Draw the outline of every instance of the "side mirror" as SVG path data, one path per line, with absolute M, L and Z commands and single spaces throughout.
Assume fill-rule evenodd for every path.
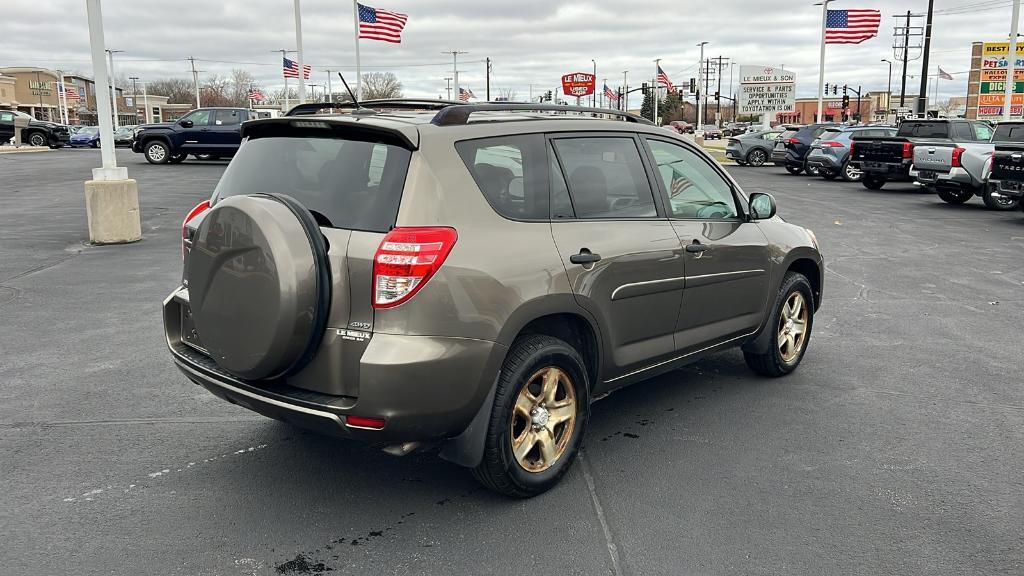
M 194 125 L 193 121 L 186 119 L 179 121 L 179 125 L 185 128 L 192 128 Z
M 771 194 L 763 193 L 752 193 L 749 198 L 750 217 L 755 220 L 769 219 L 775 216 L 777 211 L 777 207 L 775 199 Z

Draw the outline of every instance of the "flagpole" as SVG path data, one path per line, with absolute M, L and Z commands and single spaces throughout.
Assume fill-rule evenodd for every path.
M 356 92 L 357 100 L 362 100 L 362 85 L 361 74 L 360 53 L 359 30 L 359 25 L 358 4 L 357 0 L 353 0 L 354 30 L 355 50 L 356 72 L 356 80 L 357 88 Z
M 300 7 L 300 0 L 294 0 L 295 21 L 297 50 L 298 84 L 298 97 L 300 105 L 305 103 L 304 61 L 303 56 Z
M 823 117 L 823 102 L 825 59 L 825 55 L 826 45 L 825 41 L 826 37 L 826 29 L 828 5 L 832 0 L 822 0 L 822 14 L 821 37 L 819 67 L 819 79 L 817 109 L 817 117 L 816 122 L 824 122 Z
M 659 91 L 658 87 L 659 81 L 659 77 L 660 59 L 655 59 L 654 62 L 656 66 L 654 81 L 652 87 L 654 90 L 654 106 L 653 117 L 655 125 L 659 125 Z
M 1008 47 L 1008 58 L 1007 77 L 1004 83 L 1004 104 L 1002 117 L 1003 121 L 1007 121 L 1011 120 L 1012 112 L 1012 99 L 1015 89 L 1015 72 L 1017 55 L 1018 33 L 1018 25 L 1020 10 L 1021 0 L 1014 0 L 1013 4 L 1012 15 L 1011 28 Z

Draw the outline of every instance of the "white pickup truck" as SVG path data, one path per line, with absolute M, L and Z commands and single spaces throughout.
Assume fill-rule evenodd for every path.
M 950 204 L 963 204 L 975 195 L 980 196 L 987 207 L 997 210 L 1015 209 L 1018 205 L 986 187 L 987 168 L 995 148 L 992 142 L 993 129 L 987 122 L 974 122 L 954 123 L 948 140 L 920 140 L 915 143 L 913 155 L 913 165 L 910 174 L 918 183 L 935 191 L 941 199 Z

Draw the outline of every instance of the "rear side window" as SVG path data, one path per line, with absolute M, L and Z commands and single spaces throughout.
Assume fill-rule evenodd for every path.
M 589 219 L 652 217 L 656 215 L 653 195 L 639 151 L 633 138 L 615 137 L 592 137 L 588 138 L 569 138 L 553 140 L 558 159 L 565 177 L 576 218 Z
M 778 139 L 780 139 L 784 140 L 792 137 L 796 134 L 796 130 L 789 130 L 782 132 Z
M 267 137 L 251 139 L 244 143 L 224 173 L 214 192 L 214 201 L 231 196 L 261 193 L 279 193 L 291 196 L 311 211 L 322 226 L 386 233 L 395 223 L 411 155 L 408 150 L 391 144 L 334 138 L 307 138 Z
M 214 124 L 217 125 L 236 125 L 241 124 L 242 120 L 241 114 L 239 110 L 227 109 L 216 110 Z
M 971 141 L 975 139 L 975 136 L 968 123 L 963 122 L 954 124 L 952 126 L 953 137 L 957 140 L 964 141 Z
M 949 137 L 949 130 L 950 124 L 947 122 L 932 122 L 910 121 L 904 121 L 900 126 L 898 130 L 898 136 L 905 137 L 932 138 L 945 138 Z
M 823 132 L 822 132 L 818 138 L 821 140 L 834 140 L 837 136 L 841 134 L 841 130 L 835 129 L 827 129 Z
M 472 175 L 477 185 L 491 206 L 499 214 L 510 219 L 546 220 L 549 216 L 549 207 L 544 136 L 540 134 L 528 134 L 456 142 L 456 149 Z
M 995 127 L 994 141 L 1024 141 L 1024 124 L 1000 124 Z

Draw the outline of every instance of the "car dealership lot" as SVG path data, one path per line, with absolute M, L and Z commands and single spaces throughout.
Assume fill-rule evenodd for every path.
M 227 162 L 188 162 L 177 166 L 150 166 L 137 153 L 117 152 L 139 185 L 144 241 L 130 246 L 87 247 L 82 182 L 99 162 L 98 150 L 0 155 L 0 482 L 8 488 L 0 521 L 0 572 L 16 574 L 304 574 L 504 574 L 516 571 L 593 574 L 1021 573 L 1024 538 L 1024 392 L 1020 385 L 1020 351 L 1024 345 L 1024 214 L 987 212 L 979 200 L 954 207 L 905 183 L 870 192 L 861 186 L 785 174 L 780 168 L 729 168 L 746 190 L 772 192 L 784 218 L 815 230 L 827 262 L 825 297 L 804 363 L 792 376 L 772 381 L 754 376 L 734 351 L 618 392 L 594 406 L 583 457 L 560 486 L 530 501 L 511 501 L 481 490 L 467 471 L 421 453 L 397 459 L 366 447 L 315 436 L 223 402 L 187 381 L 173 366 L 163 341 L 159 304 L 180 279 L 180 222 L 187 210 L 209 194 Z

